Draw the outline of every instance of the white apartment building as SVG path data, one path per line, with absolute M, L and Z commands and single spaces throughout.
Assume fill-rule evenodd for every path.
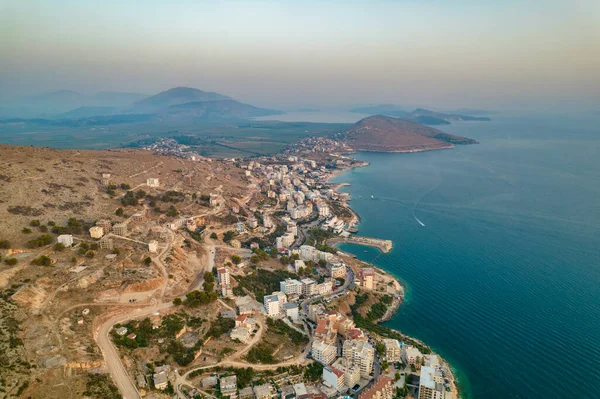
M 444 379 L 440 371 L 431 367 L 423 366 L 420 372 L 419 392 L 418 397 L 420 399 L 444 399 L 445 395 Z
M 221 267 L 217 269 L 217 278 L 219 285 L 230 285 L 231 282 L 229 269 L 225 267 Z
M 326 343 L 318 339 L 313 341 L 312 348 L 312 356 L 314 360 L 325 365 L 327 365 L 334 361 L 337 354 L 337 348 L 334 344 Z
M 264 297 L 264 304 L 267 316 L 272 317 L 276 317 L 281 316 L 284 312 L 284 304 L 287 303 L 287 298 L 285 294 L 281 292 L 276 291 L 269 295 Z
M 285 280 L 280 282 L 280 291 L 286 294 L 287 295 L 301 295 L 302 293 L 302 284 L 300 281 L 293 279 L 289 278 Z
M 273 223 L 272 219 L 268 216 L 264 216 L 263 220 L 263 224 L 265 228 L 271 228 L 273 227 Z
M 373 368 L 374 356 L 374 348 L 370 343 L 360 340 L 346 340 L 343 345 L 343 356 L 346 361 L 353 363 L 359 367 L 362 378 L 368 378 Z
M 343 391 L 344 383 L 344 375 L 343 371 L 339 370 L 336 368 L 329 366 L 323 367 L 323 372 L 322 376 L 325 384 L 335 389 L 339 392 Z
M 279 299 L 277 295 L 269 295 L 264 297 L 264 305 L 267 316 L 272 317 L 276 317 L 280 315 L 281 311 L 279 301 Z
M 283 307 L 285 314 L 285 316 L 290 318 L 294 323 L 299 321 L 299 311 L 298 304 L 295 302 L 284 303 Z

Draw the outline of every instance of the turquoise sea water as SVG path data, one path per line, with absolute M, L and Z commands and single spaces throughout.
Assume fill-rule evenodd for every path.
M 374 249 L 344 244 L 341 248 L 398 276 L 407 286 L 407 300 L 387 325 L 424 340 L 448 360 L 456 370 L 465 398 L 599 398 L 600 390 L 600 118 L 496 118 L 490 123 L 458 123 L 442 127 L 444 131 L 474 138 L 481 144 L 448 150 L 408 154 L 359 153 L 355 156 L 372 164 L 368 167 L 355 169 L 338 177 L 335 181 L 351 183 L 352 206 L 362 218 L 359 234 L 392 239 L 395 246 L 391 253 L 382 255 Z

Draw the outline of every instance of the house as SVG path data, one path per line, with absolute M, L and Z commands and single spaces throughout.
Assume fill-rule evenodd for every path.
M 120 328 L 116 328 L 115 331 L 119 336 L 124 336 L 128 331 L 129 330 L 125 327 L 118 327 Z
M 168 374 L 170 370 L 170 365 L 163 365 L 165 366 L 156 367 L 154 371 L 153 379 L 154 385 L 156 389 L 163 390 L 167 388 L 168 384 Z
M 220 390 L 222 395 L 228 397 L 233 398 L 237 397 L 237 378 L 235 374 L 231 376 L 223 377 L 220 380 Z
M 208 376 L 210 377 L 203 378 L 201 381 L 201 387 L 206 388 L 208 388 L 216 386 L 218 381 L 216 376 Z
M 64 245 L 66 247 L 71 247 L 73 244 L 73 236 L 69 234 L 65 234 L 63 235 L 59 235 L 57 239 L 58 243 L 60 243 Z
M 254 397 L 254 392 L 252 387 L 247 387 L 240 390 L 238 396 L 239 399 L 253 399 Z
M 287 385 L 282 387 L 281 386 L 279 398 L 282 399 L 296 399 L 296 395 L 294 389 L 292 385 Z
M 360 283 L 361 287 L 372 290 L 373 288 L 374 290 L 374 269 L 372 268 L 364 268 L 359 271 L 359 275 Z
M 154 240 L 151 240 L 148 244 L 148 248 L 149 252 L 154 253 L 156 253 L 158 250 L 158 241 Z
M 98 226 L 94 226 L 89 229 L 90 237 L 99 239 L 100 237 L 101 239 L 104 234 L 104 230 L 102 227 Z
M 274 390 L 273 386 L 269 383 L 266 384 L 258 386 L 255 386 L 253 389 L 255 397 L 255 399 L 271 399 L 274 395 Z
M 148 178 L 146 183 L 148 187 L 158 187 L 160 186 L 158 178 Z

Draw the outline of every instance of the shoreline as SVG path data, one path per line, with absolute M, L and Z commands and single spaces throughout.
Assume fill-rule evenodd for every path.
M 398 330 L 392 328 L 386 327 L 390 330 L 413 341 L 418 343 L 431 350 L 431 353 L 438 356 L 442 364 L 446 364 L 451 376 L 450 382 L 453 393 L 452 398 L 462 398 L 461 391 L 456 378 L 456 371 L 449 362 L 436 352 L 428 345 L 419 339 L 408 335 Z M 380 325 L 390 320 L 396 314 L 400 307 L 404 302 L 404 298 L 405 286 L 393 275 L 381 268 L 371 263 L 363 261 L 379 273 L 390 276 L 403 288 L 403 296 L 398 300 L 394 300 L 382 318 L 376 321 L 375 324 Z M 370 163 L 361 161 L 361 165 L 353 165 L 337 170 L 331 174 L 327 179 L 327 184 L 334 184 L 330 181 L 355 168 L 362 167 L 368 167 Z M 348 183 L 339 183 L 332 188 L 337 192 L 338 188 L 352 186 Z M 357 212 L 352 209 L 350 205 L 345 207 L 352 212 L 359 221 L 361 220 Z M 421 152 L 430 150 L 422 150 L 420 151 L 401 151 L 404 152 Z M 333 244 L 335 246 L 344 243 L 344 241 Z M 350 244 L 361 245 L 360 243 L 350 242 Z M 384 254 L 386 253 L 377 248 Z

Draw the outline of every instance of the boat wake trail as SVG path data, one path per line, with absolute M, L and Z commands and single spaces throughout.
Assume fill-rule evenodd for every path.
M 417 218 L 414 214 L 414 213 L 413 211 L 413 216 L 416 221 L 423 227 L 425 227 L 425 224 Z

